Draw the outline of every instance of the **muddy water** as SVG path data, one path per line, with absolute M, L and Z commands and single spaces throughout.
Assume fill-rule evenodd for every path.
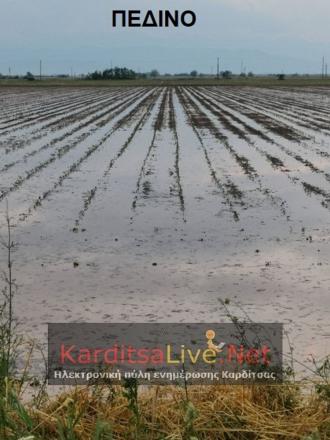
M 264 322 L 282 321 L 293 345 L 296 361 L 311 366 L 311 355 L 319 359 L 329 353 L 330 221 L 329 203 L 330 184 L 326 174 L 329 169 L 330 136 L 322 121 L 330 111 L 330 93 L 316 89 L 284 91 L 256 89 L 160 89 L 64 90 L 44 90 L 34 94 L 29 89 L 4 93 L 0 115 L 0 215 L 3 219 L 7 197 L 15 226 L 13 232 L 18 246 L 14 256 L 14 268 L 19 290 L 15 298 L 15 309 L 22 330 L 44 343 L 48 322 L 216 322 L 229 320 L 220 300 L 230 299 L 229 311 L 236 316 Z M 0 263 L 5 268 L 5 252 L 1 250 Z M 271 109 L 272 103 L 282 105 L 283 111 Z M 69 106 L 72 98 L 78 102 L 75 111 Z M 288 139 L 288 135 L 297 130 L 297 139 Z M 18 162 L 7 170 L 1 165 Z M 312 122 L 309 128 L 304 127 L 307 118 Z M 290 349 L 285 339 L 286 354 Z M 308 192 L 304 181 L 311 185 Z M 253 105 L 253 112 L 245 110 Z M 28 121 L 30 111 L 34 118 Z M 2 220 L 1 233 L 5 234 Z

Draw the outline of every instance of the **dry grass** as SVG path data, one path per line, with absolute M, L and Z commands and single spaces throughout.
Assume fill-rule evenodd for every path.
M 188 388 L 189 401 L 186 397 L 185 390 L 179 387 L 161 386 L 143 387 L 136 402 L 130 401 L 125 390 L 121 387 L 99 387 L 77 388 L 47 402 L 39 408 L 32 407 L 28 410 L 33 426 L 29 433 L 36 439 L 51 439 L 81 440 L 102 439 L 125 440 L 129 439 L 172 440 L 183 440 L 258 439 L 262 440 L 279 439 L 294 439 L 323 440 L 330 438 L 330 420 L 329 403 L 312 391 L 293 384 L 272 386 L 193 386 Z M 13 414 L 17 419 L 17 423 L 21 423 L 17 415 Z

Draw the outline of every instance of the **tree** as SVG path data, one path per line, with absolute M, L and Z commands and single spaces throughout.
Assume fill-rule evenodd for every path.
M 222 77 L 225 79 L 231 79 L 232 77 L 232 72 L 228 70 L 227 70 L 223 72 L 222 73 Z
M 35 80 L 35 79 L 34 75 L 30 72 L 27 72 L 24 78 L 27 80 L 31 81 Z
M 278 74 L 277 76 L 278 80 L 285 80 L 285 74 L 281 73 L 283 74 Z
M 150 76 L 154 78 L 159 76 L 160 75 L 158 71 L 159 70 L 154 69 L 150 72 Z
M 195 78 L 196 76 L 197 78 L 198 74 L 197 70 L 193 70 L 190 72 L 190 76 Z

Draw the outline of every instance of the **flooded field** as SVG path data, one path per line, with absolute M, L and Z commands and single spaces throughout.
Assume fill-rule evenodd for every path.
M 15 225 L 14 238 L 19 245 L 14 256 L 14 269 L 19 289 L 15 299 L 15 309 L 22 329 L 44 341 L 48 322 L 216 322 L 229 320 L 220 300 L 230 299 L 229 311 L 238 317 L 248 316 L 258 322 L 283 322 L 295 349 L 295 358 L 308 365 L 311 353 L 318 359 L 329 353 L 330 327 L 329 321 L 330 305 L 330 90 L 326 88 L 168 87 L 138 88 L 2 88 L 0 94 L 0 233 L 5 237 L 4 218 L 7 199 Z M 6 251 L 0 250 L 0 267 L 5 269 Z

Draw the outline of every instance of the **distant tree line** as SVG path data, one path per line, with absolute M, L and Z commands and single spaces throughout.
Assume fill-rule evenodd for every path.
M 91 73 L 78 75 L 73 77 L 67 74 L 61 74 L 45 76 L 41 79 L 58 78 L 76 78 L 91 80 L 124 80 L 145 79 L 150 78 L 154 79 L 159 78 L 199 78 L 211 78 L 215 79 L 218 77 L 213 74 L 204 73 L 193 70 L 189 72 L 173 73 L 166 73 L 162 74 L 156 69 L 147 72 L 139 73 L 125 67 L 113 67 L 115 68 L 106 69 L 102 71 L 97 70 Z M 236 74 L 229 70 L 219 71 L 219 78 L 229 80 L 233 78 L 241 78 L 266 77 L 275 79 L 282 81 L 288 78 L 316 78 L 320 75 L 300 74 L 296 73 L 292 74 L 286 74 L 282 73 L 278 74 L 270 74 L 260 75 L 254 74 L 251 70 L 247 73 L 243 72 Z M 0 73 L 0 80 L 12 80 L 23 79 L 29 81 L 39 80 L 39 75 L 35 75 L 29 71 L 24 75 L 20 75 L 14 74 L 4 75 Z
M 131 69 L 129 69 L 125 67 L 122 68 L 118 67 L 114 67 L 116 68 L 106 69 L 102 71 L 97 71 L 97 70 L 93 72 L 88 74 L 85 79 L 92 80 L 121 80 L 126 79 L 124 80 L 136 79 L 137 75 L 135 71 Z

